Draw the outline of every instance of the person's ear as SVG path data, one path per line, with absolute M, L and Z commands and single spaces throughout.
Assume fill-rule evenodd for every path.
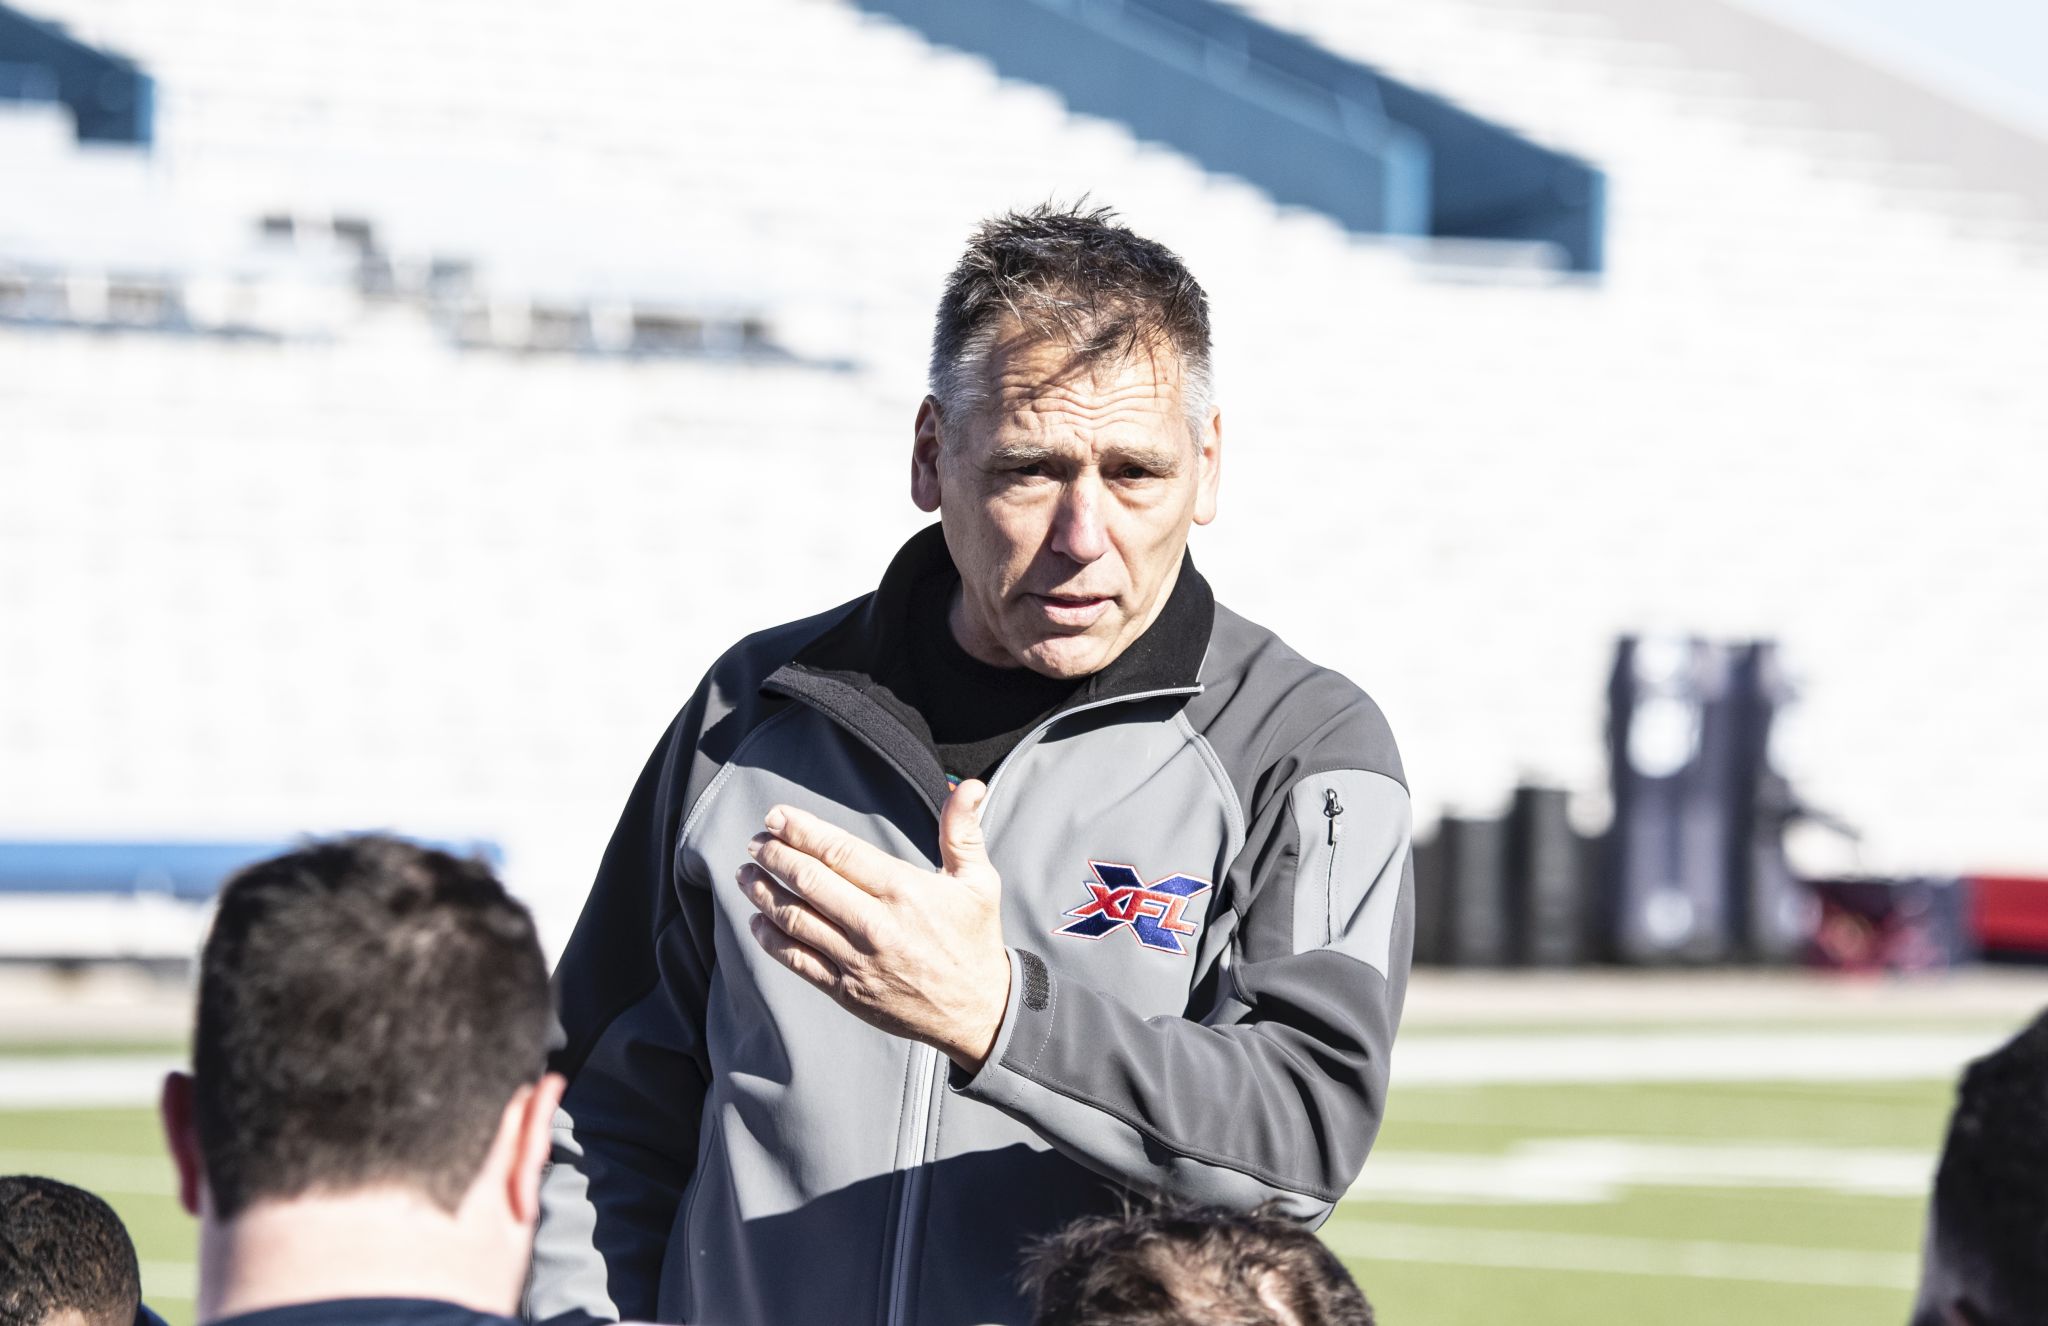
M 204 1171 L 196 1124 L 196 1105 L 193 1079 L 185 1072 L 173 1071 L 166 1075 L 160 1094 L 159 1112 L 167 1146 L 177 1172 L 179 1201 L 184 1210 L 195 1217 L 201 1214 Z
M 940 508 L 940 492 L 939 461 L 944 444 L 941 412 L 938 402 L 928 394 L 922 401 L 916 417 L 912 460 L 911 493 L 914 504 L 922 511 L 933 512 Z
M 553 1121 L 566 1087 L 566 1078 L 550 1071 L 530 1088 L 524 1088 L 508 1107 L 507 1124 L 512 1128 L 513 1161 L 508 1178 L 508 1202 L 515 1220 L 529 1227 L 538 1220 L 540 1176 L 551 1154 Z
M 1220 409 L 1212 407 L 1206 424 L 1197 435 L 1198 484 L 1193 519 L 1198 526 L 1210 523 L 1216 516 L 1222 454 L 1222 425 Z

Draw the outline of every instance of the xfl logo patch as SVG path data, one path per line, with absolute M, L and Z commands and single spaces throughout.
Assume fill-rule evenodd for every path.
M 1198 932 L 1201 923 L 1184 917 L 1188 902 L 1212 888 L 1210 882 L 1179 873 L 1146 884 L 1132 866 L 1092 861 L 1088 863 L 1096 879 L 1084 883 L 1091 896 L 1087 902 L 1064 914 L 1071 922 L 1053 933 L 1097 940 L 1127 925 L 1142 946 L 1180 956 L 1188 953 L 1181 940 Z

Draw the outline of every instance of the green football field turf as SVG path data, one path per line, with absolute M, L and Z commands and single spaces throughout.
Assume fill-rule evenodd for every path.
M 1953 1087 L 1947 1081 L 1397 1087 L 1366 1183 L 1383 1169 L 1406 1191 L 1347 1201 L 1323 1230 L 1391 1326 L 1662 1324 L 1780 1321 L 1812 1326 L 1905 1320 L 1924 1206 L 1918 1174 L 1938 1148 Z M 187 1326 L 193 1309 L 193 1223 L 179 1210 L 151 1111 L 119 1110 L 0 1110 L 0 1172 L 41 1172 L 91 1188 L 115 1205 L 136 1238 L 149 1299 L 174 1326 Z M 1455 1201 L 1429 1184 L 1457 1189 Z

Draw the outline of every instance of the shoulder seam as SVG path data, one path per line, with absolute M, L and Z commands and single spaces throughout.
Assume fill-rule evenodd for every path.
M 1404 778 L 1380 769 L 1369 768 L 1355 763 L 1330 762 L 1305 765 L 1287 785 L 1289 791 L 1306 779 L 1339 772 L 1359 773 L 1382 778 L 1399 786 L 1404 794 L 1413 796 Z
M 1220 756 L 1205 736 L 1196 730 L 1188 718 L 1184 706 L 1175 711 L 1174 721 L 1195 749 L 1222 795 L 1225 803 L 1228 830 L 1232 836 L 1226 861 L 1234 861 L 1248 842 L 1248 828 L 1241 801 Z
M 691 835 L 707 811 L 716 793 L 720 791 L 741 758 L 755 742 L 771 728 L 794 711 L 796 706 L 792 705 L 778 710 L 764 718 L 748 731 L 693 804 L 677 833 L 675 850 L 679 859 Z

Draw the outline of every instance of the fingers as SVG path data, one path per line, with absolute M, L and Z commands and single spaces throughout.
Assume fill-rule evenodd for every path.
M 840 970 L 819 952 L 785 933 L 763 915 L 757 914 L 749 918 L 749 931 L 756 943 L 773 958 L 800 977 L 829 995 L 835 995 L 840 979 Z
M 740 867 L 735 874 L 741 888 L 760 914 L 774 928 L 831 962 L 836 970 L 857 958 L 857 951 L 844 932 L 827 917 L 821 915 L 758 865 L 750 863 Z
M 749 840 L 747 851 L 769 874 L 775 883 L 850 933 L 867 933 L 876 905 L 875 896 L 854 885 L 822 861 L 764 832 Z
M 833 873 L 871 895 L 880 896 L 890 892 L 904 867 L 896 858 L 808 812 L 779 804 L 770 811 L 765 820 L 769 833 L 792 848 L 822 863 Z
M 986 784 L 972 779 L 960 782 L 941 809 L 939 837 L 943 870 L 950 875 L 959 875 L 992 868 L 987 852 L 980 821 L 980 811 L 987 794 Z

